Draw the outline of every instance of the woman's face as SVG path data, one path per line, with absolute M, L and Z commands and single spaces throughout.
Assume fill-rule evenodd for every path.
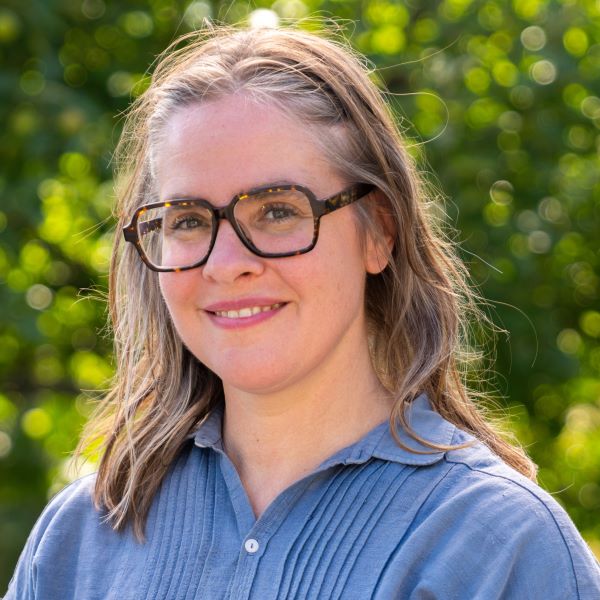
M 215 245 L 205 266 L 188 271 L 160 274 L 161 290 L 176 328 L 184 343 L 195 356 L 222 379 L 226 390 L 234 388 L 252 393 L 272 393 L 322 376 L 330 368 L 348 369 L 348 358 L 365 349 L 367 342 L 364 309 L 365 273 L 381 270 L 372 243 L 362 248 L 352 207 L 346 207 L 322 218 L 318 243 L 309 253 L 292 257 L 269 259 L 256 256 L 244 247 L 227 220 L 221 220 Z M 271 105 L 259 105 L 242 95 L 236 95 L 218 101 L 182 108 L 167 122 L 154 157 L 161 201 L 186 196 L 206 199 L 217 207 L 225 206 L 237 193 L 268 184 L 295 183 L 308 187 L 321 199 L 339 192 L 350 184 L 336 175 L 303 126 Z

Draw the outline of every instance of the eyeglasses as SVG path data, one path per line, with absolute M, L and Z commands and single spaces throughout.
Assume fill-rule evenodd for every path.
M 374 189 L 372 184 L 359 183 L 321 201 L 309 189 L 300 185 L 283 185 L 257 188 L 237 195 L 224 207 L 216 208 L 204 199 L 187 198 L 143 205 L 136 210 L 129 224 L 123 230 L 125 240 L 134 244 L 143 262 L 153 271 L 164 272 L 182 271 L 200 267 L 206 262 L 215 243 L 220 219 L 226 219 L 231 225 L 244 246 L 259 257 L 274 258 L 298 255 L 311 251 L 317 242 L 321 217 L 361 199 Z

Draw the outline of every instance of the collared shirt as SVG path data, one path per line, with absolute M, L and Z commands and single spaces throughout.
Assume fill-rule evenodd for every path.
M 600 566 L 563 509 L 547 493 L 503 463 L 479 442 L 465 449 L 419 455 L 397 446 L 385 422 L 356 442 L 331 456 L 309 475 L 285 489 L 256 520 L 234 466 L 223 451 L 221 436 L 222 411 L 215 409 L 176 459 L 154 500 L 148 519 L 146 543 L 138 544 L 130 530 L 116 534 L 93 507 L 90 495 L 94 476 L 75 481 L 52 500 L 33 529 L 4 600 L 93 600 L 274 599 L 325 600 L 457 599 L 600 600 Z M 438 444 L 459 444 L 473 439 L 433 411 L 425 397 L 418 397 L 407 411 L 409 422 L 419 435 Z M 402 431 L 401 440 L 412 448 L 427 450 Z

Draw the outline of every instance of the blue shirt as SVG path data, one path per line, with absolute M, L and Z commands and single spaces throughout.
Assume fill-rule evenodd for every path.
M 70 485 L 50 502 L 31 533 L 5 599 L 80 600 L 279 599 L 324 600 L 459 599 L 600 600 L 600 566 L 564 511 L 546 492 L 504 464 L 483 445 L 420 456 L 397 446 L 385 422 L 353 444 L 327 459 L 312 473 L 289 487 L 256 519 L 233 465 L 223 451 L 221 441 L 222 411 L 215 410 L 180 453 L 153 502 L 144 545 L 136 542 L 130 530 L 116 534 L 93 507 L 90 496 L 94 477 L 85 477 Z M 408 412 L 411 424 L 422 437 L 441 444 L 456 444 L 473 439 L 433 411 L 425 397 L 418 398 Z M 424 449 L 402 431 L 401 439 L 411 447 Z

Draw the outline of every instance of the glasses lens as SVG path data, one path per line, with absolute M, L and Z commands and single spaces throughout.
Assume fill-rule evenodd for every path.
M 240 228 L 251 243 L 262 252 L 276 254 L 300 251 L 308 247 L 312 244 L 314 233 L 314 219 L 312 209 L 308 197 L 302 192 L 294 189 L 288 190 L 274 189 L 253 194 L 242 196 L 235 206 L 234 213 L 235 219 Z
M 190 202 L 173 206 L 164 206 L 146 210 L 139 216 L 137 226 L 139 239 L 143 250 L 148 259 L 156 266 L 160 267 L 173 268 L 190 266 L 203 260 L 209 251 L 213 227 L 213 219 L 211 211 L 207 208 Z

